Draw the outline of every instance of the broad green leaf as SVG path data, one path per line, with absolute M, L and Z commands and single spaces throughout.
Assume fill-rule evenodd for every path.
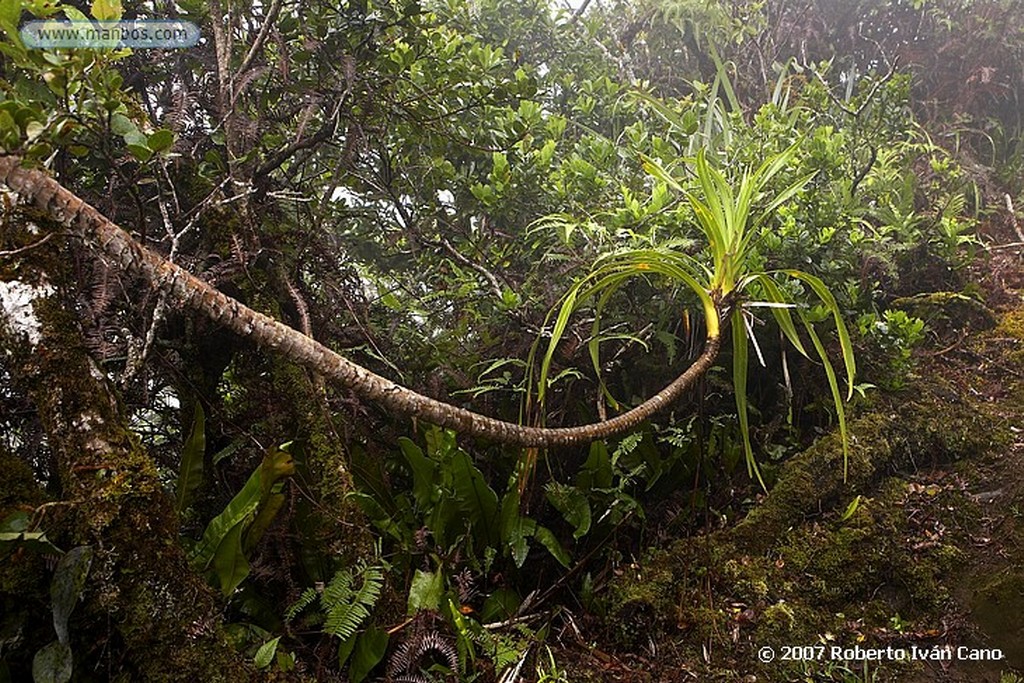
M 174 142 L 174 135 L 172 131 L 165 129 L 160 129 L 148 135 L 148 147 L 155 152 L 161 152 L 170 148 Z
M 349 673 L 349 683 L 362 683 L 378 663 L 382 660 L 387 649 L 389 637 L 386 631 L 378 627 L 372 627 L 358 636 L 351 658 Z
M 569 568 L 571 563 L 571 559 L 568 553 L 550 530 L 543 526 L 537 524 L 533 536 L 537 541 L 548 550 L 551 555 L 565 568 Z
M 59 641 L 54 641 L 38 651 L 33 659 L 32 668 L 33 683 L 66 683 L 71 680 L 73 669 L 73 658 L 71 649 L 68 645 Z
M 60 555 L 63 551 L 50 542 L 43 531 L 29 531 L 30 521 L 29 513 L 22 511 L 16 511 L 0 522 L 0 559 L 20 548 L 35 552 L 55 554 Z
M 121 0 L 93 0 L 91 7 L 91 13 L 97 20 L 104 21 L 115 21 L 120 19 L 123 14 L 123 9 Z
M 242 536 L 247 525 L 243 522 L 238 524 L 231 528 L 218 545 L 211 561 L 211 567 L 218 580 L 223 595 L 230 596 L 242 581 L 248 576 L 250 569 L 248 562 L 242 547 Z
M 65 5 L 61 7 L 61 9 L 69 20 L 77 22 L 88 22 L 90 21 L 89 17 L 79 10 L 71 6 Z
M 588 458 L 577 475 L 576 484 L 582 491 L 591 491 L 595 489 L 607 489 L 611 487 L 613 480 L 613 470 L 607 446 L 604 441 L 594 441 L 590 446 Z
M 134 123 L 126 116 L 120 113 L 113 113 L 110 119 L 110 130 L 114 135 L 123 136 L 133 133 L 137 133 L 138 129 Z
M 413 494 L 417 504 L 422 509 L 427 509 L 437 489 L 437 463 L 424 455 L 422 450 L 412 441 L 405 437 L 400 437 L 398 441 L 400 449 L 410 467 L 413 477 Z
M 230 533 L 235 532 L 240 542 L 242 532 L 254 521 L 259 506 L 270 498 L 274 484 L 280 479 L 294 474 L 295 466 L 291 455 L 283 450 L 275 450 L 266 455 L 260 465 L 252 474 L 241 491 L 232 499 L 222 512 L 207 525 L 202 538 L 193 550 L 190 557 L 191 562 L 202 571 L 209 568 L 218 549 Z
M 579 539 L 589 532 L 591 525 L 591 511 L 589 503 L 586 497 L 579 489 L 554 482 L 545 485 L 546 494 L 548 499 L 570 525 L 574 527 L 574 538 Z
M 68 551 L 58 562 L 50 588 L 54 628 L 60 643 L 65 644 L 69 643 L 68 632 L 68 620 L 82 593 L 93 557 L 93 549 L 89 546 L 80 546 Z
M 416 570 L 409 590 L 407 614 L 412 615 L 421 610 L 439 610 L 444 591 L 443 572 L 427 572 L 420 570 Z
M 499 524 L 501 540 L 502 544 L 508 544 L 515 530 L 515 526 L 520 516 L 520 496 L 518 490 L 513 486 L 503 497 L 500 504 Z
M 517 568 L 521 568 L 524 564 L 529 552 L 529 546 L 528 537 L 532 535 L 536 527 L 536 523 L 532 520 L 527 519 L 519 516 L 514 522 L 509 536 L 508 543 L 514 563 Z
M 500 587 L 485 600 L 480 612 L 481 623 L 489 623 L 507 620 L 514 616 L 522 603 L 521 597 L 513 590 L 507 587 Z
M 243 532 L 242 541 L 243 552 L 247 554 L 253 550 L 271 524 L 286 501 L 286 497 L 279 489 L 283 487 L 280 483 L 273 487 L 272 492 L 263 498 L 252 521 Z
M 22 2 L 19 0 L 0 0 L 0 21 L 8 23 L 13 25 L 17 25 L 20 19 L 22 12 Z
M 358 638 L 352 637 L 340 641 L 338 648 L 338 668 L 343 668 L 348 661 L 355 647 Z
M 153 155 L 152 149 L 151 151 L 148 146 L 144 144 L 128 143 L 125 148 L 137 159 L 142 162 L 147 162 Z
M 273 662 L 281 636 L 278 636 L 260 646 L 254 657 L 254 665 L 259 669 L 267 668 Z
M 498 515 L 498 499 L 496 493 L 486 482 L 481 472 L 473 465 L 468 454 L 460 450 L 451 458 L 450 465 L 457 503 L 460 511 L 464 512 L 482 533 L 490 545 L 495 545 L 499 542 Z
M 204 471 L 204 459 L 206 446 L 205 427 L 205 414 L 200 401 L 196 400 L 192 427 L 189 436 L 184 445 L 178 477 L 176 495 L 176 509 L 179 515 L 191 504 L 195 494 L 202 482 Z

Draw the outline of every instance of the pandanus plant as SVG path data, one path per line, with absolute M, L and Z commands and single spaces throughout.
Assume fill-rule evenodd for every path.
M 748 471 L 763 484 L 751 447 L 747 399 L 748 351 L 751 340 L 750 309 L 755 306 L 768 307 L 787 341 L 803 356 L 810 357 L 799 335 L 794 317 L 801 323 L 817 357 L 821 360 L 831 391 L 843 445 L 845 475 L 848 464 L 848 442 L 844 406 L 835 370 L 807 309 L 799 305 L 779 283 L 778 278 L 792 279 L 805 285 L 833 316 L 848 382 L 846 401 L 853 396 L 855 360 L 848 332 L 834 295 L 819 277 L 797 269 L 758 270 L 755 246 L 765 221 L 783 204 L 797 195 L 814 174 L 804 176 L 776 194 L 768 196 L 768 183 L 795 159 L 796 145 L 766 160 L 755 170 L 745 170 L 734 186 L 721 171 L 713 167 L 702 149 L 691 162 L 697 181 L 686 186 L 654 159 L 645 158 L 644 167 L 650 175 L 685 197 L 707 242 L 708 259 L 704 260 L 670 247 L 620 250 L 599 259 L 589 273 L 575 284 L 550 314 L 554 319 L 553 330 L 540 366 L 537 396 L 542 405 L 545 396 L 552 358 L 573 313 L 596 298 L 593 328 L 589 349 L 595 371 L 600 375 L 599 335 L 602 311 L 616 291 L 633 278 L 660 275 L 684 285 L 697 297 L 703 310 L 706 334 L 704 355 L 717 354 L 722 329 L 727 318 L 731 330 L 733 388 Z M 602 382 L 602 391 L 614 404 Z

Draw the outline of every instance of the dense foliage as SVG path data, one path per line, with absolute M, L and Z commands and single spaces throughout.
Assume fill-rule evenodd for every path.
M 924 292 L 959 289 L 991 188 L 1012 178 L 1009 192 L 1019 192 L 1021 72 L 1012 68 L 1024 47 L 1021 19 L 1009 0 L 834 3 L 665 0 L 584 3 L 577 11 L 539 0 L 289 2 L 67 3 L 0 0 L 0 147 L 51 173 L 143 243 L 235 298 L 304 332 L 361 364 L 429 395 L 510 421 L 557 426 L 597 422 L 642 402 L 684 371 L 718 327 L 709 296 L 728 296 L 736 306 L 720 325 L 734 342 L 698 388 L 653 422 L 622 437 L 574 449 L 513 449 L 394 417 L 166 302 L 111 265 L 65 243 L 66 268 L 48 274 L 81 323 L 81 337 L 164 487 L 150 494 L 178 516 L 181 548 L 189 564 L 223 596 L 229 641 L 256 670 L 336 680 L 438 680 L 455 670 L 459 680 L 497 680 L 529 670 L 558 681 L 558 664 L 543 643 L 559 603 L 600 618 L 607 580 L 653 539 L 739 516 L 773 481 L 780 463 L 832 426 L 845 431 L 845 414 L 873 390 L 897 391 L 913 369 L 910 350 L 929 330 L 892 302 Z M 88 569 L 91 539 L 72 532 L 59 455 L 11 361 L 0 358 L 0 455 L 27 469 L 32 496 L 0 487 L 0 553 L 17 561 L 61 555 L 56 569 L 19 594 L 16 562 L 1 585 L 0 679 L 68 680 L 102 670 L 137 675 L 137 656 L 103 622 L 114 579 L 61 578 Z M 199 24 L 205 40 L 188 51 L 28 50 L 16 30 L 29 17 L 84 18 L 182 18 Z M 6 200 L 0 274 L 14 280 L 22 250 L 38 252 L 27 224 L 51 220 Z M 42 515 L 43 500 L 65 511 Z

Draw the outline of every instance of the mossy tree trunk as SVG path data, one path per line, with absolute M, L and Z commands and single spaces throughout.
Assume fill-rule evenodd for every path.
M 61 540 L 66 545 L 90 545 L 96 552 L 84 594 L 80 620 L 108 625 L 113 643 L 122 643 L 130 670 L 141 680 L 243 681 L 252 679 L 254 674 L 228 643 L 221 627 L 221 605 L 206 583 L 191 568 L 178 541 L 178 521 L 153 461 L 129 430 L 115 394 L 84 347 L 76 318 L 63 293 L 65 269 L 59 256 L 46 249 L 34 249 L 14 263 L 0 263 L 0 284 L 5 294 L 0 316 L 0 352 L 6 354 L 18 388 L 33 400 L 55 456 L 62 498 L 71 508 L 70 523 Z

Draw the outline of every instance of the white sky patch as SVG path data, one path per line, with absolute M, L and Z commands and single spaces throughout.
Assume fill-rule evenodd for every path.
M 356 205 L 362 200 L 361 196 L 344 186 L 339 185 L 334 188 L 330 200 L 335 202 L 344 200 L 347 203 L 351 205 Z
M 36 300 L 54 293 L 54 288 L 47 283 L 37 287 L 15 280 L 13 281 L 0 281 L 0 319 L 17 335 L 25 335 L 32 346 L 37 345 L 41 338 L 41 324 L 35 315 L 33 306 Z

